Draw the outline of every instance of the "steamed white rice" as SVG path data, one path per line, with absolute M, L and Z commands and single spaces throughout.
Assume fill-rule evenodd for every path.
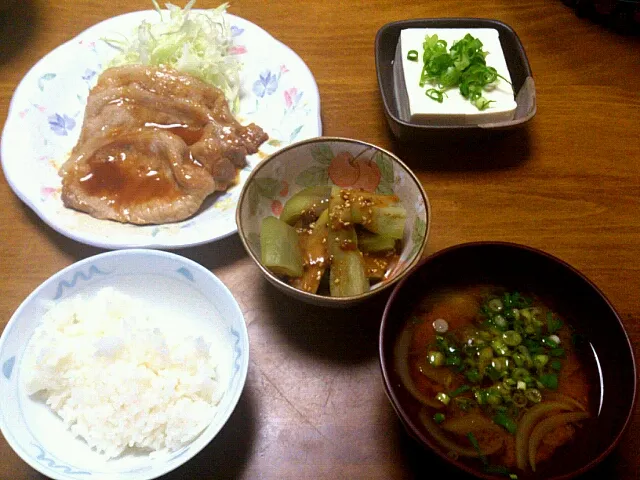
M 24 385 L 29 396 L 41 391 L 47 403 L 73 433 L 81 437 L 94 449 L 110 458 L 119 456 L 129 447 L 153 451 L 174 451 L 193 440 L 212 420 L 224 391 L 221 382 L 215 348 L 201 337 L 181 337 L 167 334 L 157 327 L 158 316 L 167 314 L 152 306 L 110 288 L 104 288 L 92 297 L 78 296 L 55 304 L 46 314 L 29 342 L 22 366 Z

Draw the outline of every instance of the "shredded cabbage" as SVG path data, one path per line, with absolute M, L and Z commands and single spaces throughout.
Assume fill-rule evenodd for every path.
M 170 3 L 165 3 L 166 11 L 161 10 L 156 0 L 152 0 L 161 20 L 157 23 L 151 23 L 144 21 L 134 30 L 131 38 L 116 39 L 110 38 L 102 39 L 107 43 L 121 52 L 111 61 L 110 66 L 118 66 L 128 64 L 164 65 L 195 76 L 221 89 L 234 112 L 239 103 L 240 75 L 241 63 L 230 52 L 232 45 L 231 29 L 225 17 L 228 2 L 214 9 L 191 11 L 195 0 L 190 0 L 183 9 Z

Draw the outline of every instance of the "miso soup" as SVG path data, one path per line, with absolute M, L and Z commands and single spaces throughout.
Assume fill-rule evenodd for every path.
M 596 410 L 594 399 L 599 393 L 599 385 L 591 385 L 589 373 L 593 368 L 580 345 L 581 336 L 545 302 L 534 295 L 488 285 L 442 290 L 421 301 L 413 310 L 395 345 L 394 360 L 396 369 L 405 388 L 415 400 L 415 413 L 426 430 L 448 454 L 484 472 L 502 474 L 509 478 L 526 478 L 549 466 L 555 455 L 577 447 L 582 430 Z

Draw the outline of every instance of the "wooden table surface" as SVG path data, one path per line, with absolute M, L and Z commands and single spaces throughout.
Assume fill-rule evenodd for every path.
M 433 216 L 427 254 L 461 242 L 484 240 L 513 241 L 540 248 L 572 264 L 595 282 L 615 305 L 635 346 L 640 344 L 640 86 L 640 43 L 638 37 L 624 37 L 580 17 L 558 0 L 441 0 L 433 3 L 398 0 L 359 2 L 236 0 L 228 11 L 259 25 L 297 52 L 313 72 L 320 91 L 324 134 L 358 138 L 397 152 L 415 170 L 430 198 Z M 420 478 L 432 473 L 458 479 L 434 457 L 422 451 L 405 435 L 384 393 L 377 355 L 378 329 L 385 297 L 347 311 L 328 311 L 298 303 L 269 286 L 247 256 L 236 234 L 219 242 L 179 251 L 213 271 L 232 291 L 245 315 L 250 337 L 250 365 L 246 387 L 235 412 L 217 438 L 186 465 L 167 475 L 165 479 L 261 478 L 270 479 L 327 478 Z M 375 33 L 387 22 L 421 17 L 482 17 L 499 19 L 515 28 L 528 54 L 537 89 L 538 113 L 527 127 L 507 137 L 481 144 L 456 144 L 440 141 L 419 148 L 396 144 L 386 123 L 376 78 L 373 50 Z M 39 58 L 91 25 L 115 15 L 152 7 L 147 0 L 18 0 L 10 10 L 0 14 L 0 126 L 5 122 L 10 100 L 20 79 Z M 63 237 L 48 227 L 15 196 L 3 175 L 0 181 L 0 330 L 31 291 L 61 268 L 101 251 Z M 586 478 L 640 479 L 640 405 L 636 405 L 631 425 L 615 452 Z M 0 480 L 44 478 L 24 463 L 0 436 Z M 199 1 L 199 8 L 214 7 L 218 3 Z

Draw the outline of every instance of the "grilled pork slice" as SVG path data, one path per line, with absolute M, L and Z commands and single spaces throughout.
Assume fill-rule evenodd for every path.
M 182 220 L 196 213 L 207 196 L 217 191 L 223 191 L 236 182 L 238 170 L 246 165 L 246 156 L 257 152 L 259 147 L 268 137 L 261 128 L 253 124 L 244 127 L 232 116 L 222 91 L 189 75 L 165 68 L 134 65 L 106 69 L 89 95 L 80 138 L 71 155 L 59 171 L 62 178 L 62 199 L 65 206 L 86 212 L 98 218 L 138 224 L 159 224 Z

